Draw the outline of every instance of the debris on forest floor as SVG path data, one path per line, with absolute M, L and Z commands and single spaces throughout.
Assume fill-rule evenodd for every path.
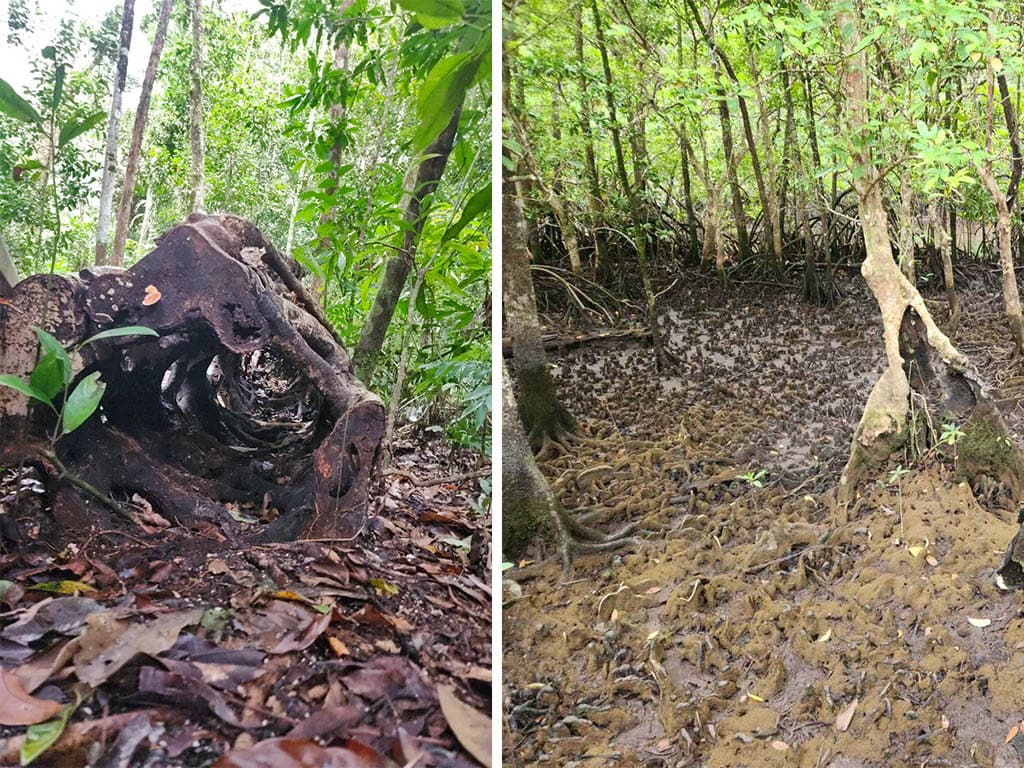
M 490 733 L 491 667 L 491 600 L 486 549 L 471 556 L 471 540 L 489 541 L 490 519 L 479 502 L 477 481 L 414 486 L 405 476 L 389 477 L 370 499 L 372 514 L 358 540 L 259 544 L 258 509 L 225 509 L 223 526 L 212 523 L 200 532 L 154 525 L 152 515 L 125 529 L 93 531 L 57 552 L 51 541 L 36 537 L 17 551 L 0 552 L 0 690 L 0 765 L 16 764 L 22 755 L 52 744 L 37 765 L 263 765 L 273 752 L 273 765 L 424 766 L 472 766 L 483 757 L 480 741 Z M 29 473 L 10 467 L 0 475 L 0 496 L 8 523 L 16 522 L 22 533 L 47 529 L 48 502 Z M 413 439 L 395 442 L 393 467 L 422 479 L 465 473 L 470 459 Z
M 554 362 L 560 385 L 583 433 L 574 449 L 542 466 L 565 507 L 589 513 L 590 522 L 614 527 L 639 518 L 650 531 L 644 548 L 631 554 L 577 557 L 575 579 L 563 583 L 557 562 L 536 569 L 505 608 L 504 702 L 507 719 L 505 758 L 509 765 L 730 766 L 822 766 L 1017 765 L 1024 700 L 1024 619 L 1017 594 L 999 592 L 992 577 L 1016 528 L 1016 510 L 1004 499 L 984 497 L 959 479 L 952 461 L 936 452 L 883 473 L 846 512 L 835 504 L 835 489 L 855 423 L 882 361 L 880 330 L 862 287 L 852 285 L 845 301 L 833 311 L 808 307 L 783 294 L 734 289 L 728 297 L 702 286 L 668 313 L 672 350 L 683 362 L 678 370 L 658 377 L 648 348 L 617 344 L 568 352 Z M 965 293 L 962 342 L 994 385 L 1011 429 L 1021 438 L 1024 380 L 1012 372 L 1011 340 L 998 308 L 974 289 Z

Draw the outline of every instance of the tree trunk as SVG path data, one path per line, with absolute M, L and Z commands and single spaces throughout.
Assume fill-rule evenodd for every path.
M 17 284 L 20 280 L 17 268 L 9 251 L 5 240 L 0 234 L 0 294 Z
M 152 217 L 154 202 L 153 183 L 147 183 L 143 217 L 140 227 L 137 249 L 138 255 L 143 255 L 149 247 L 149 242 L 152 223 Z
M 1006 197 L 995 178 L 990 165 L 986 162 L 980 171 L 983 181 L 994 201 L 997 215 L 996 231 L 1001 273 L 1005 312 L 1014 342 L 1016 356 L 1020 357 L 1024 352 L 1024 321 L 1017 284 L 1013 259 L 1011 233 L 1011 217 Z
M 915 251 L 914 244 L 916 224 L 913 208 L 913 190 L 911 186 L 908 172 L 904 171 L 900 176 L 900 200 L 898 217 L 899 227 L 899 264 L 904 275 L 911 284 L 916 284 Z
M 503 166 L 502 255 L 503 303 L 507 327 L 506 334 L 512 338 L 514 368 L 520 391 L 520 412 L 534 450 L 541 450 L 565 442 L 575 427 L 572 417 L 559 400 L 548 365 L 537 315 L 535 292 L 530 273 L 530 256 L 527 244 L 527 230 L 521 202 L 515 191 L 509 168 Z
M 842 79 L 846 133 L 851 143 L 850 153 L 866 252 L 861 271 L 880 308 L 883 323 L 887 368 L 872 390 L 853 439 L 850 456 L 840 480 L 839 501 L 849 503 L 866 471 L 876 466 L 907 442 L 910 431 L 919 427 L 909 421 L 911 391 L 942 420 L 962 424 L 967 439 L 985 444 L 979 455 L 988 459 L 974 468 L 961 461 L 961 470 L 973 479 L 980 475 L 993 475 L 1019 494 L 1024 466 L 1016 449 L 1009 449 L 1000 441 L 1009 437 L 998 412 L 990 402 L 969 363 L 936 325 L 918 290 L 903 275 L 893 257 L 882 193 L 882 180 L 870 150 L 867 83 L 867 56 L 861 40 L 857 16 L 846 10 L 837 19 L 847 57 Z
M 548 202 L 551 207 L 557 221 L 566 250 L 569 258 L 571 270 L 575 276 L 582 276 L 582 265 L 574 223 L 571 217 L 567 212 L 563 203 L 553 185 L 548 196 Z
M 614 267 L 609 262 L 609 258 L 606 235 L 600 225 L 600 214 L 603 208 L 603 198 L 601 192 L 599 171 L 597 166 L 591 122 L 590 103 L 587 97 L 589 86 L 586 74 L 583 41 L 583 2 L 573 4 L 574 14 L 574 45 L 580 93 L 579 106 L 579 122 L 581 134 L 583 138 L 585 169 L 587 174 L 589 220 L 597 253 L 596 269 L 591 272 L 606 277 L 612 273 Z
M 529 544 L 540 538 L 557 540 L 563 567 L 567 569 L 570 565 L 568 536 L 561 522 L 558 504 L 547 481 L 538 468 L 524 430 L 507 367 L 503 363 L 502 370 L 502 529 L 503 556 L 510 561 L 521 555 Z
M 363 324 L 353 357 L 357 377 L 370 385 L 394 311 L 414 262 L 417 241 L 425 223 L 424 202 L 435 190 L 443 174 L 454 143 L 461 114 L 461 105 L 455 112 L 450 122 L 437 138 L 427 147 L 407 174 L 403 186 L 405 190 L 401 205 L 404 234 L 400 252 L 388 261 L 383 278 L 370 311 Z
M 751 253 L 745 213 L 743 205 L 742 192 L 739 182 L 737 170 L 737 162 L 734 151 L 731 118 L 724 89 L 719 83 L 715 88 L 722 135 L 722 144 L 726 160 L 727 174 L 730 189 L 733 215 L 737 232 L 737 243 L 740 261 L 744 262 L 750 259 Z
M 190 126 L 191 169 L 188 207 L 189 211 L 198 211 L 204 209 L 205 199 L 205 180 L 204 167 L 205 157 L 204 116 L 202 86 L 202 77 L 204 62 L 203 0 L 192 0 L 191 10 L 192 22 L 192 45 L 189 100 Z
M 929 218 L 932 224 L 935 243 L 939 250 L 942 263 L 944 284 L 949 310 L 949 335 L 952 339 L 957 334 L 960 318 L 960 307 L 955 285 L 951 247 L 951 238 L 946 225 L 946 219 L 937 201 L 932 201 L 929 205 Z
M 996 229 L 997 243 L 1000 263 L 1005 311 L 1015 346 L 1015 356 L 1020 357 L 1024 352 L 1024 314 L 1021 307 L 1014 266 L 1011 233 L 1011 212 L 1021 174 L 1021 158 L 1016 132 L 1016 122 L 1003 77 L 999 78 L 1004 117 L 1009 132 L 1012 154 L 1012 176 L 1007 192 L 1002 192 L 992 168 L 992 161 L 988 158 L 978 166 L 978 172 L 993 201 L 997 214 Z M 990 158 L 993 150 L 995 94 L 996 76 L 990 61 L 987 68 L 985 147 Z
M 134 0 L 124 0 L 122 11 L 118 58 L 114 77 L 112 101 L 109 114 L 101 185 L 99 210 L 97 222 L 97 237 L 95 259 L 96 265 L 104 265 L 108 263 L 109 230 L 115 178 L 117 167 L 118 134 L 123 93 L 125 88 L 128 58 L 132 35 L 134 12 Z
M 760 182 L 759 193 L 762 197 L 763 216 L 767 230 L 766 237 L 772 256 L 773 264 L 776 274 L 781 275 L 784 270 L 784 265 L 778 180 L 779 174 L 774 162 L 768 111 L 765 105 L 755 56 L 754 47 L 750 44 L 748 51 L 751 75 L 756 107 L 758 111 L 758 123 L 760 138 L 764 152 L 767 179 Z M 788 92 L 788 78 L 784 78 L 784 87 Z M 751 136 L 747 142 L 754 141 Z
M 813 93 L 810 77 L 807 72 L 802 71 L 802 82 L 806 105 L 806 115 L 808 123 L 808 134 L 812 160 L 814 169 L 821 168 L 822 164 L 815 124 L 817 119 L 814 108 Z M 814 182 L 817 199 L 819 215 L 824 227 L 824 255 L 827 264 L 831 265 L 833 236 L 832 214 L 826 199 L 824 186 L 820 175 L 815 174 Z
M 692 187 L 689 164 L 689 154 L 686 146 L 685 129 L 681 128 L 680 133 L 681 152 L 680 150 L 682 181 L 685 213 L 688 236 L 688 263 L 693 266 L 700 264 L 700 246 L 697 229 L 697 222 L 695 210 L 693 204 Z
M 613 77 L 597 0 L 591 0 L 591 8 L 594 20 L 596 37 L 602 62 L 605 88 L 605 97 L 609 115 L 610 129 L 615 156 L 618 179 L 625 195 L 630 195 L 631 189 L 626 169 L 621 134 L 621 129 L 619 125 L 613 87 Z
M 112 263 L 117 266 L 123 265 L 138 169 L 152 91 L 165 41 L 167 28 L 174 0 L 162 0 L 154 39 L 146 72 L 143 81 L 133 129 L 132 140 L 126 163 L 124 178 L 117 216 Z

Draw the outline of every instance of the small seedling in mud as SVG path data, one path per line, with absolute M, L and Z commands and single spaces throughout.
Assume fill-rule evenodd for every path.
M 950 445 L 952 449 L 953 464 L 955 472 L 957 465 L 957 455 L 956 446 L 958 441 L 963 438 L 965 433 L 954 423 L 943 423 L 939 439 L 940 444 Z
M 767 474 L 767 470 L 759 470 L 757 471 L 749 471 L 738 476 L 738 479 L 745 481 L 751 486 L 757 488 L 763 488 L 763 481 Z
M 49 407 L 58 417 L 50 440 L 51 452 L 58 439 L 80 427 L 98 408 L 106 386 L 97 371 L 88 375 L 69 391 L 73 378 L 72 364 L 68 353 L 57 339 L 36 326 L 34 330 L 39 340 L 42 354 L 26 382 L 12 374 L 0 374 L 0 385 L 11 388 Z M 87 345 L 103 339 L 132 335 L 145 336 L 159 336 L 155 330 L 141 326 L 109 329 L 96 334 L 75 347 L 74 351 L 78 352 Z M 55 406 L 54 399 L 60 394 L 60 407 Z
M 904 519 L 902 501 L 902 480 L 904 476 L 910 473 L 910 470 L 901 466 L 903 465 L 897 465 L 890 473 L 888 485 L 896 485 L 897 493 L 898 507 L 900 522 L 900 540 L 905 541 L 905 534 Z

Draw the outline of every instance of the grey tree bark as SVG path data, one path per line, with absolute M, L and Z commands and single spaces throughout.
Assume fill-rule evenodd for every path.
M 191 8 L 192 24 L 192 52 L 191 57 L 189 102 L 190 124 L 191 171 L 189 185 L 189 211 L 202 211 L 205 203 L 205 174 L 204 170 L 205 154 L 204 118 L 202 84 L 205 39 L 202 19 L 203 9 L 202 0 L 192 0 Z
M 126 163 L 124 179 L 117 216 L 117 220 L 112 260 L 112 265 L 123 266 L 136 180 L 140 159 L 142 141 L 147 120 L 152 91 L 165 41 L 167 28 L 174 0 L 162 0 L 154 40 L 142 86 L 134 123 L 131 145 Z
M 117 162 L 118 137 L 123 95 L 126 83 L 127 66 L 132 34 L 134 14 L 134 0 L 124 0 L 122 11 L 118 58 L 114 77 L 112 101 L 109 114 L 100 195 L 100 203 L 97 224 L 97 237 L 95 259 L 96 265 L 104 265 L 108 263 L 109 231 Z

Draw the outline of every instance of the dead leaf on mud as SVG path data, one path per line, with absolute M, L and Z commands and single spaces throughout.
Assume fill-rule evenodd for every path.
M 453 688 L 444 685 L 438 687 L 438 698 L 443 712 L 453 732 L 469 753 L 487 768 L 491 768 L 491 718 L 458 699 Z
M 48 632 L 56 632 L 62 634 L 68 634 L 79 628 L 90 615 L 103 611 L 102 605 L 88 598 L 65 597 L 56 599 L 46 598 L 25 611 L 20 619 L 3 630 L 0 634 L 4 638 L 26 645 L 42 637 Z
M 80 638 L 81 648 L 75 655 L 75 669 L 78 679 L 95 687 L 107 680 L 138 654 L 158 655 L 173 646 L 181 630 L 186 626 L 198 623 L 203 615 L 202 608 L 164 615 L 147 624 L 131 624 L 115 619 L 112 613 L 97 613 L 88 618 L 88 627 Z
M 78 650 L 80 646 L 78 637 L 56 645 L 44 652 L 35 656 L 29 661 L 16 667 L 12 672 L 20 680 L 26 691 L 32 692 L 67 664 Z
M 968 617 L 968 621 L 973 627 L 981 628 L 987 627 L 992 624 L 992 620 L 987 618 L 978 618 Z
M 0 667 L 0 725 L 13 726 L 27 726 L 43 722 L 55 716 L 63 707 L 59 703 L 33 697 L 25 691 L 19 679 Z
M 844 732 L 849 728 L 860 700 L 855 698 L 852 702 L 843 709 L 837 717 L 835 721 L 836 730 L 840 732 Z
M 780 751 L 787 751 L 791 748 L 786 742 L 779 740 L 775 740 L 770 743 L 771 748 Z
M 1020 733 L 1021 729 L 1021 723 L 1015 723 L 1010 729 L 1005 738 L 1005 743 L 1008 744 Z
M 285 637 L 269 651 L 274 654 L 281 654 L 304 649 L 313 644 L 326 630 L 338 613 L 335 608 L 326 613 L 318 616 L 308 623 L 298 635 Z

